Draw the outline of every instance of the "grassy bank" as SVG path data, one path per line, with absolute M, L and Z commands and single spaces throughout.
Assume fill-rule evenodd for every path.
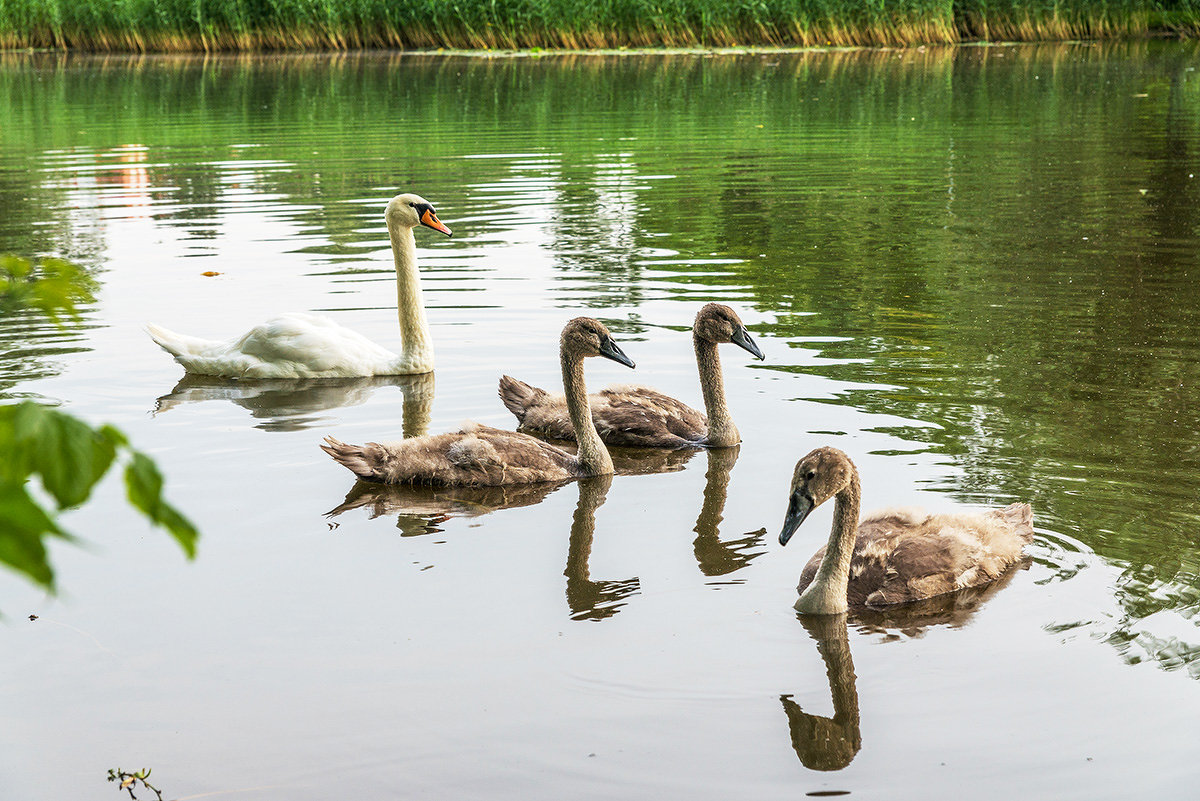
M 1194 35 L 1200 32 L 1200 0 L 775 0 L 407 0 L 11 0 L 0 0 L 0 48 L 50 47 L 105 51 L 148 51 L 401 48 L 593 48 L 629 46 L 852 45 L 939 43 L 975 40 L 1052 40 L 1161 34 Z

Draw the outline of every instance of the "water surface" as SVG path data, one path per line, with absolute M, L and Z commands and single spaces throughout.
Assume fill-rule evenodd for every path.
M 0 63 L 0 251 L 71 256 L 102 282 L 98 302 L 62 332 L 30 318 L 0 320 L 0 394 L 48 399 L 89 420 L 116 422 L 165 469 L 170 497 L 204 533 L 194 564 L 124 507 L 114 480 L 64 523 L 90 546 L 53 549 L 62 595 L 53 599 L 1 577 L 0 777 L 16 797 L 98 797 L 108 767 L 150 768 L 169 798 L 221 791 L 238 798 L 789 797 L 840 791 L 863 797 L 1014 798 L 1186 797 L 1198 777 L 1200 517 L 1200 319 L 1200 97 L 1196 44 L 1156 42 L 779 54 L 507 58 L 395 55 L 219 58 L 4 56 Z M 451 429 L 465 419 L 511 427 L 494 389 L 501 371 L 551 389 L 558 384 L 557 331 L 584 312 L 608 323 L 639 369 L 588 363 L 592 385 L 637 380 L 699 402 L 688 326 L 710 299 L 735 306 L 768 356 L 761 364 L 733 348 L 723 353 L 728 394 L 744 443 L 735 451 L 626 458 L 620 476 L 559 485 L 463 494 L 365 489 L 315 447 L 325 433 L 352 442 Z M 785 550 L 776 543 L 792 464 L 824 443 L 845 449 L 861 468 L 867 506 L 1033 503 L 1039 532 L 1029 563 L 988 592 L 897 615 L 801 622 L 791 610 L 797 573 L 828 530 L 830 510 L 818 510 Z M 232 336 L 279 311 L 320 311 L 388 346 L 397 340 L 391 260 L 381 209 L 396 191 L 420 192 L 456 235 L 416 234 L 438 365 L 434 377 L 244 384 L 189 378 L 141 332 L 145 321 L 212 338 Z

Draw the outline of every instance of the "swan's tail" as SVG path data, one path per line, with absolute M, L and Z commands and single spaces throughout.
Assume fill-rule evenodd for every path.
M 154 342 L 178 359 L 201 354 L 206 347 L 213 344 L 207 340 L 177 333 L 153 324 L 146 324 L 145 329 Z
M 543 390 L 532 386 L 506 375 L 502 375 L 499 381 L 499 395 L 503 403 L 510 412 L 516 416 L 519 422 L 523 423 L 528 410 L 547 394 Z
M 1012 504 L 1000 511 L 1003 517 L 1008 523 L 1026 543 L 1032 542 L 1034 536 L 1033 521 L 1033 512 L 1030 504 L 1017 502 Z
M 360 478 L 370 481 L 383 481 L 382 469 L 384 460 L 382 450 L 377 444 L 355 445 L 342 442 L 332 437 L 325 437 L 325 444 L 319 446 L 334 459 Z

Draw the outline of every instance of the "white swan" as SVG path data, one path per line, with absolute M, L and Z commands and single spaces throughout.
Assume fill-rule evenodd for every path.
M 402 349 L 399 356 L 325 317 L 304 313 L 287 313 L 261 324 L 240 337 L 229 341 L 205 340 L 176 333 L 149 323 L 145 328 L 155 342 L 175 357 L 188 373 L 235 378 L 320 378 L 418 374 L 434 370 L 433 350 L 421 294 L 413 229 L 421 224 L 450 236 L 452 231 L 439 221 L 431 204 L 416 194 L 399 194 L 386 205 L 385 218 L 394 255 Z

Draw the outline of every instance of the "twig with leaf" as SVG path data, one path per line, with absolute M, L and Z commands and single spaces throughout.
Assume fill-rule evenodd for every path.
M 152 769 L 143 769 L 137 772 L 127 772 L 119 768 L 108 770 L 108 782 L 119 781 L 119 789 L 127 791 L 131 799 L 137 800 L 133 791 L 139 782 L 145 788 L 152 791 L 156 794 L 158 801 L 163 799 L 162 792 L 147 781 Z

